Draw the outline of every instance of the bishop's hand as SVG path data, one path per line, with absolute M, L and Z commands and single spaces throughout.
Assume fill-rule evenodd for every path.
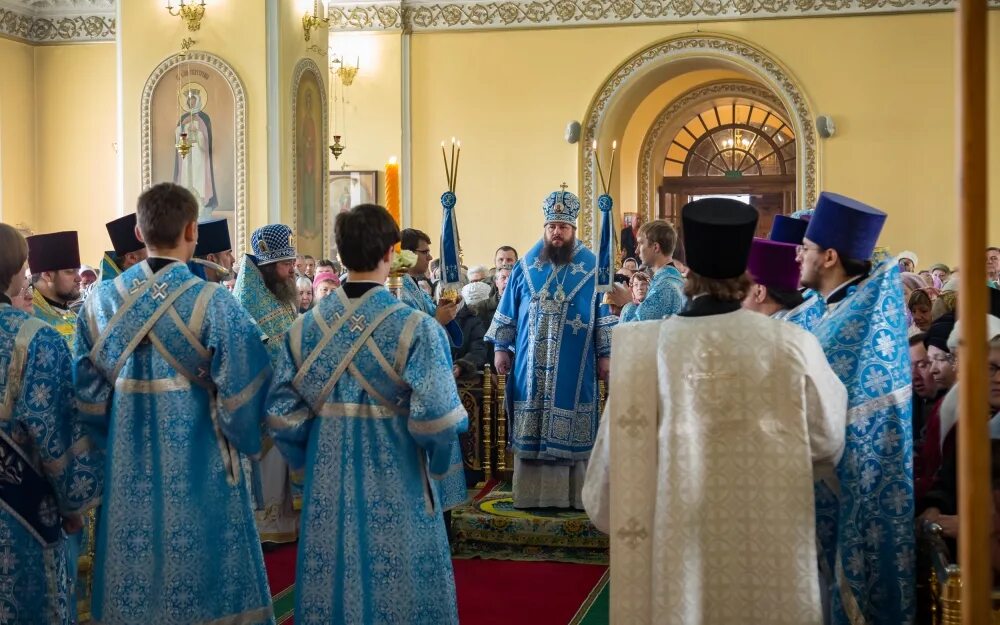
M 606 300 L 608 304 L 621 308 L 627 304 L 633 302 L 631 290 L 617 283 L 613 283 L 611 291 L 607 293 Z
M 504 375 L 508 374 L 511 369 L 511 363 L 512 361 L 510 352 L 498 349 L 495 353 L 494 360 L 494 364 L 496 369 L 499 374 Z

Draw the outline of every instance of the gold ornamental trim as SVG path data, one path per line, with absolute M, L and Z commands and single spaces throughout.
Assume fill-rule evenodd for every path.
M 957 0 L 517 0 L 455 2 L 436 2 L 432 0 L 393 1 L 330 5 L 330 29 L 340 31 L 402 29 L 406 31 L 544 28 L 582 26 L 661 23 L 665 22 L 752 19 L 902 13 L 951 10 L 957 6 Z M 989 0 L 989 6 L 1000 9 L 1000 0 Z
M 31 15 L 0 7 L 0 37 L 14 39 L 34 44 L 51 44 L 93 42 L 107 42 L 114 41 L 116 36 L 116 18 L 112 15 L 79 15 L 55 17 L 43 17 Z

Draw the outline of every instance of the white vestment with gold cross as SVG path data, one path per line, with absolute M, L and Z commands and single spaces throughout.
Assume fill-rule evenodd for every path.
M 611 536 L 611 622 L 620 625 L 820 625 L 823 621 L 818 572 L 813 493 L 814 472 L 830 472 L 844 446 L 847 395 L 814 336 L 797 327 L 744 309 L 730 313 L 623 325 L 614 332 L 609 399 L 594 448 L 583 493 L 585 506 L 595 524 Z

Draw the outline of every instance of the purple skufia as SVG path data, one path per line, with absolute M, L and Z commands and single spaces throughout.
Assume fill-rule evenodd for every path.
M 758 284 L 771 288 L 784 291 L 794 291 L 798 289 L 800 280 L 800 266 L 796 259 L 796 245 L 759 238 L 755 238 L 752 243 L 748 263 L 748 270 Z

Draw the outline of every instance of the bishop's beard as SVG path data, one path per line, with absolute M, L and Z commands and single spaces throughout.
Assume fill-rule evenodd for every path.
M 298 292 L 294 276 L 286 280 L 281 279 L 277 273 L 277 266 L 273 264 L 258 267 L 261 273 L 267 288 L 281 303 L 290 304 L 297 304 Z
M 558 266 L 565 265 L 572 260 L 575 246 L 575 239 L 564 241 L 561 246 L 555 246 L 549 241 L 545 241 L 544 245 L 539 254 L 539 258 L 544 262 L 549 262 Z

